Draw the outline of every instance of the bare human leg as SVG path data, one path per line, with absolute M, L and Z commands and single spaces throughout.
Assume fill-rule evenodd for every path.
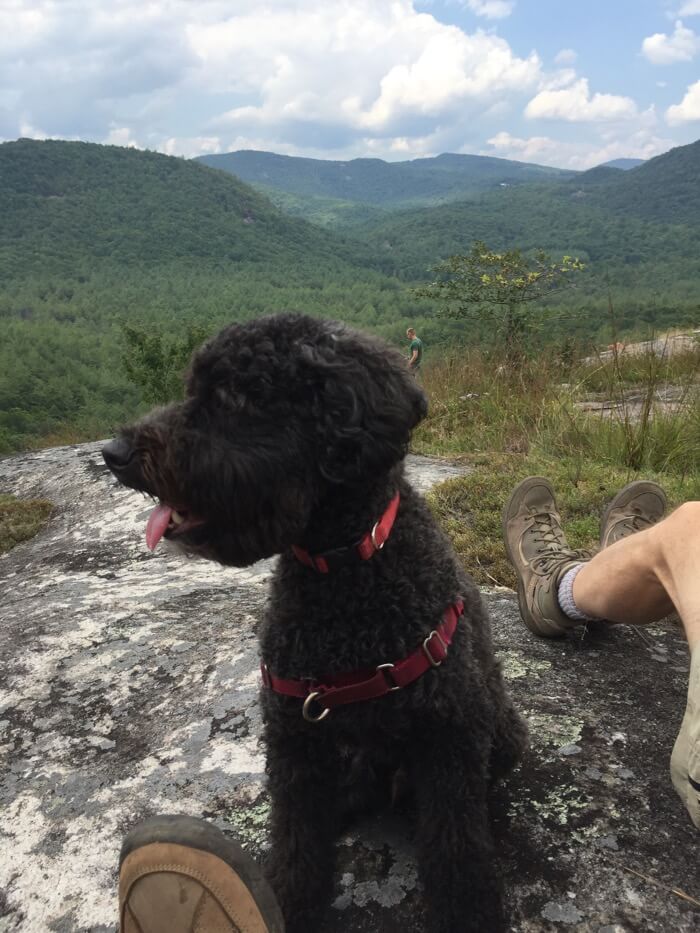
M 572 586 L 575 604 L 584 613 L 617 622 L 643 624 L 663 618 L 675 610 L 682 621 L 691 654 L 688 697 L 685 715 L 671 756 L 671 775 L 674 786 L 686 806 L 695 825 L 700 829 L 700 502 L 687 502 L 666 519 L 642 532 L 618 541 L 595 556 L 577 575 Z
M 687 502 L 662 521 L 666 498 L 658 485 L 638 480 L 619 492 L 607 510 L 601 534 L 603 549 L 594 558 L 571 550 L 566 541 L 551 484 L 543 477 L 530 477 L 519 484 L 504 507 L 503 520 L 505 546 L 518 578 L 518 594 L 522 619 L 532 632 L 545 637 L 559 637 L 589 617 L 640 626 L 660 619 L 676 611 L 682 622 L 691 653 L 688 699 L 685 714 L 671 757 L 671 780 L 696 826 L 700 829 L 700 572 L 700 502 Z
M 647 530 L 618 541 L 592 558 L 577 575 L 573 585 L 573 595 L 577 606 L 586 614 L 615 622 L 631 624 L 644 624 L 658 620 L 676 611 L 681 619 L 691 652 L 700 642 L 700 502 L 687 502 L 665 519 Z

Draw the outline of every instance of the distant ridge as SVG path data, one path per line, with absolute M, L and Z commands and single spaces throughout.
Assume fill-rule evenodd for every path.
M 635 158 L 619 158 L 603 163 L 598 167 L 605 167 L 619 169 L 625 171 L 633 169 L 643 164 L 646 160 Z
M 538 183 L 500 187 L 484 193 L 477 199 L 388 213 L 352 230 L 377 254 L 391 260 L 399 276 L 419 278 L 436 258 L 465 251 L 478 238 L 497 248 L 545 249 L 555 255 L 567 253 L 581 257 L 587 266 L 588 282 L 580 281 L 581 291 L 589 283 L 594 290 L 603 288 L 606 277 L 614 286 L 637 290 L 640 302 L 651 289 L 662 291 L 666 302 L 670 293 L 689 295 L 697 307 L 697 284 L 700 279 L 700 142 L 674 149 L 627 172 L 605 165 L 584 172 Z
M 209 166 L 237 175 L 240 179 L 259 188 L 279 190 L 295 196 L 328 198 L 383 207 L 433 205 L 476 195 L 500 186 L 521 184 L 569 176 L 575 173 L 549 167 L 486 156 L 447 153 L 434 157 L 398 162 L 361 158 L 344 161 L 321 160 L 278 155 L 270 152 L 242 150 L 225 154 L 201 156 L 198 160 Z
M 573 189 L 582 186 L 587 199 L 611 212 L 627 215 L 633 215 L 643 219 L 674 224 L 687 224 L 696 227 L 700 226 L 700 140 L 690 144 L 674 148 L 663 154 L 646 161 L 632 170 L 621 172 L 613 168 L 601 166 L 579 176 L 571 182 L 566 181 L 563 187 Z M 587 187 L 585 181 L 596 181 L 595 186 Z M 606 173 L 604 180 L 601 173 Z

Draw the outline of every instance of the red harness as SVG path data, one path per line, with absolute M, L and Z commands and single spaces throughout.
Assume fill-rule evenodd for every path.
M 310 679 L 299 681 L 279 678 L 272 674 L 265 663 L 261 663 L 261 673 L 264 686 L 280 694 L 304 699 L 302 714 L 307 721 L 318 722 L 327 717 L 332 709 L 340 705 L 378 698 L 407 686 L 431 668 L 438 668 L 446 658 L 463 609 L 463 602 L 459 601 L 446 610 L 443 622 L 424 639 L 421 645 L 407 657 L 397 662 L 378 664 L 376 668 L 345 674 L 326 675 L 320 682 Z M 321 712 L 315 712 L 312 708 L 314 704 Z
M 312 555 L 307 551 L 296 545 L 292 546 L 293 553 L 302 563 L 322 574 L 327 574 L 333 566 L 347 561 L 348 557 L 352 558 L 357 557 L 364 561 L 369 560 L 377 551 L 381 550 L 389 536 L 395 520 L 400 500 L 398 491 L 390 502 L 386 510 L 370 531 L 364 535 L 362 539 L 354 545 L 339 548 L 316 555 Z

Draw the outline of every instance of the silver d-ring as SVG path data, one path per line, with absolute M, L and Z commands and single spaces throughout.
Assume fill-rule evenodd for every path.
M 379 522 L 376 522 L 372 528 L 370 533 L 371 541 L 376 551 L 380 550 L 384 547 L 385 541 L 378 545 L 376 538 L 376 532 Z
M 310 705 L 315 699 L 321 695 L 320 692 L 316 691 L 309 694 L 304 702 L 302 710 L 303 717 L 306 721 L 314 723 L 319 722 L 326 718 L 330 712 L 330 708 L 323 708 L 321 714 L 317 716 L 313 716 L 310 712 Z

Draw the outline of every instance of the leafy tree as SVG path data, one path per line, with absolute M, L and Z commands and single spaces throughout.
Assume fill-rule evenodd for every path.
M 125 344 L 122 360 L 125 371 L 130 381 L 141 389 L 143 399 L 151 404 L 163 404 L 183 398 L 183 376 L 193 352 L 209 335 L 206 329 L 200 326 L 190 326 L 182 336 L 167 339 L 161 332 L 153 330 L 146 331 L 130 325 L 124 325 L 123 329 Z
M 518 248 L 496 253 L 481 241 L 475 241 L 469 254 L 452 256 L 433 267 L 438 276 L 435 281 L 416 290 L 416 295 L 435 298 L 447 304 L 446 316 L 463 318 L 475 317 L 492 326 L 494 337 L 503 342 L 507 357 L 512 363 L 522 358 L 524 346 L 537 320 L 530 306 L 568 283 L 572 273 L 584 269 L 583 263 L 578 259 L 565 255 L 560 261 L 553 261 L 543 250 L 538 250 L 531 258 L 526 256 Z

